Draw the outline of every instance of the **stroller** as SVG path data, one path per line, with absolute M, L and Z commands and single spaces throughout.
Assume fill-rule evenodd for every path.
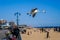
M 9 31 L 5 33 L 6 36 L 7 37 L 2 40 L 16 40 L 16 36 L 13 36 L 10 31 Z

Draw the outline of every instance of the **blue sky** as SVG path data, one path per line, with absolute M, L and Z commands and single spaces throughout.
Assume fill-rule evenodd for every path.
M 51 25 L 55 26 L 56 25 L 60 25 L 60 0 L 0 0 L 0 19 L 4 19 L 8 21 L 8 22 L 14 20 L 12 21 L 16 22 L 16 16 L 14 16 L 14 13 L 18 12 L 22 14 L 19 16 L 19 24 L 26 24 L 30 26 L 42 26 L 40 25 L 46 26 Z M 41 12 L 44 8 L 46 11 L 45 15 L 44 13 L 37 13 L 37 15 L 33 18 L 25 13 L 29 12 L 32 8 L 38 8 Z

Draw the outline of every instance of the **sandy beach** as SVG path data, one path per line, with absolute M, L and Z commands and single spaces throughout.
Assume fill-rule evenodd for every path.
M 60 32 L 57 32 L 53 30 L 53 28 L 49 30 L 49 38 L 45 37 L 47 36 L 47 33 L 45 32 L 41 32 L 39 29 L 35 28 L 30 28 L 32 29 L 27 29 L 27 30 L 26 34 L 21 34 L 22 40 L 60 40 Z M 28 34 L 29 31 L 29 36 Z M 48 30 L 47 28 L 46 30 Z
M 43 32 L 37 28 L 32 28 L 28 29 L 27 27 L 26 31 L 27 32 L 23 34 L 21 33 L 20 32 L 22 40 L 60 40 L 60 32 L 54 31 L 52 27 L 50 30 L 48 29 L 45 30 L 49 30 L 49 37 L 47 39 L 47 33 L 45 32 Z M 5 30 L 0 30 L 0 40 L 1 40 L 1 38 L 5 37 L 4 33 L 2 32 Z

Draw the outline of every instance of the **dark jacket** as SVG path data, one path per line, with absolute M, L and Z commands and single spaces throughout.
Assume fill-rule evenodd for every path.
M 12 32 L 12 34 L 16 36 L 17 37 L 18 36 L 20 31 L 19 30 L 18 28 L 14 28 Z

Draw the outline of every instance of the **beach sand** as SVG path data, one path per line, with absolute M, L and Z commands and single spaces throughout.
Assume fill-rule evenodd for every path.
M 60 40 L 60 32 L 54 31 L 54 29 L 52 27 L 50 30 L 48 29 L 45 30 L 49 30 L 49 37 L 47 39 L 47 32 L 43 32 L 40 30 L 38 29 L 40 28 L 32 28 L 28 29 L 27 27 L 26 31 L 27 32 L 23 34 L 20 32 L 22 40 Z M 1 40 L 1 38 L 5 37 L 3 32 L 2 31 L 1 29 L 0 31 L 0 40 Z
M 26 34 L 21 34 L 22 40 L 60 40 L 60 32 L 57 32 L 53 30 L 53 28 L 49 30 L 49 37 L 47 39 L 47 32 L 40 32 L 42 31 L 36 28 L 30 28 L 32 29 L 27 29 L 27 30 Z M 28 34 L 29 31 L 29 36 Z M 47 30 L 48 30 L 48 29 L 47 28 Z

